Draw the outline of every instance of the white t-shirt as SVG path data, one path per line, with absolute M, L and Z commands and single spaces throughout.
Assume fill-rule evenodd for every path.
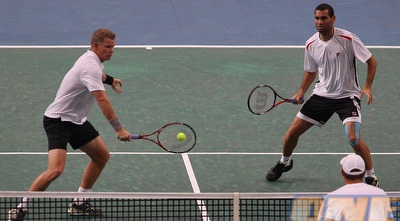
M 65 76 L 59 88 L 55 99 L 46 110 L 44 115 L 51 118 L 61 118 L 62 121 L 69 121 L 78 124 L 82 124 L 87 120 L 87 116 L 95 99 L 91 92 L 98 90 L 105 90 L 104 86 L 102 82 L 103 65 L 97 55 L 93 51 L 88 51 L 79 58 Z
M 370 52 L 356 35 L 343 29 L 338 28 L 334 28 L 334 36 L 329 40 L 327 42 L 320 40 L 318 32 L 306 41 L 304 61 L 304 70 L 308 72 L 313 72 L 318 71 L 318 80 L 312 93 L 327 98 L 337 99 L 354 96 L 359 98 L 361 91 L 356 70 L 356 59 L 357 59 L 364 63 L 373 55 Z
M 363 183 L 358 183 L 354 184 L 348 184 L 328 194 L 325 198 L 319 212 L 318 221 L 326 219 L 337 220 L 339 221 L 344 220 L 348 221 L 355 220 L 382 221 L 393 217 L 389 199 L 386 193 L 382 189 Z

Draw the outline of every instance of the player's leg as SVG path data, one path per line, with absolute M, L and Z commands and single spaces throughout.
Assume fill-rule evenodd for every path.
M 43 191 L 47 189 L 51 182 L 61 175 L 64 169 L 66 162 L 66 156 L 67 152 L 66 150 L 68 141 L 72 133 L 66 125 L 66 123 L 61 121 L 58 117 L 57 119 L 51 118 L 45 116 L 43 119 L 43 125 L 47 136 L 48 142 L 48 169 L 38 176 L 32 184 L 29 191 Z
M 64 169 L 66 161 L 66 149 L 69 138 L 71 134 L 68 128 L 64 127 L 64 123 L 59 119 L 50 118 L 45 116 L 43 119 L 43 125 L 47 136 L 48 142 L 48 168 L 38 176 L 30 186 L 29 191 L 42 191 L 46 190 L 51 183 L 53 181 L 59 176 L 61 175 Z M 28 197 L 24 197 L 19 205 L 9 211 L 9 220 L 12 221 L 22 220 L 27 213 L 29 202 L 31 201 Z
M 353 97 L 351 97 L 346 100 L 340 103 L 340 107 L 337 111 L 340 118 L 343 122 L 346 135 L 350 144 L 354 150 L 356 154 L 360 155 L 364 159 L 366 167 L 366 183 L 371 184 L 369 185 L 379 186 L 379 182 L 376 176 L 373 168 L 372 159 L 369 148 L 364 142 L 361 137 L 361 116 L 362 118 L 360 99 Z
M 85 121 L 82 125 L 72 125 L 73 134 L 69 140 L 69 142 L 73 149 L 79 149 L 87 154 L 90 158 L 90 160 L 86 167 L 82 176 L 81 182 L 79 187 L 78 192 L 89 192 L 94 184 L 101 173 L 106 164 L 109 159 L 110 155 L 106 146 L 98 132 L 89 121 Z M 80 197 L 76 197 L 69 207 L 68 211 L 70 215 L 77 215 L 94 216 L 101 215 L 101 210 L 96 208 L 89 204 L 85 198 Z
M 52 182 L 61 175 L 64 169 L 66 161 L 66 149 L 51 149 L 48 153 L 48 168 L 38 176 L 30 186 L 29 191 L 45 191 Z M 24 216 L 28 213 L 28 207 L 31 199 L 24 197 L 21 202 L 17 207 L 10 210 L 9 213 L 9 220 L 12 221 L 23 220 Z
M 282 149 L 282 155 L 281 159 L 277 161 L 277 163 L 267 172 L 266 179 L 269 181 L 275 181 L 281 177 L 282 173 L 290 170 L 293 166 L 293 160 L 290 158 L 298 142 L 300 136 L 310 128 L 314 125 L 298 117 L 295 117 L 294 121 L 286 133 L 284 139 Z
M 379 186 L 379 182 L 378 179 L 375 174 L 373 167 L 372 159 L 369 148 L 368 147 L 362 139 L 361 136 L 361 124 L 358 122 L 347 122 L 344 124 L 345 130 L 346 136 L 347 136 L 350 144 L 354 150 L 355 153 L 359 155 L 364 159 L 366 170 L 366 179 L 365 177 L 366 183 L 367 183 L 374 186 Z
M 91 189 L 107 163 L 110 157 L 110 153 L 100 135 L 79 149 L 84 152 L 89 156 L 91 160 L 86 167 L 83 174 L 81 183 L 80 187 L 87 189 Z
M 310 128 L 314 125 L 298 117 L 295 117 L 294 122 L 293 120 L 292 124 L 286 133 L 283 142 L 282 154 L 286 157 L 290 157 L 292 154 L 295 148 L 296 147 L 300 136 Z
M 268 172 L 265 178 L 269 181 L 274 181 L 280 178 L 283 172 L 289 171 L 293 166 L 293 160 L 290 158 L 293 152 L 297 145 L 300 136 L 310 128 L 315 125 L 322 127 L 324 123 L 328 121 L 334 112 L 328 109 L 329 105 L 331 101 L 327 99 L 314 95 L 306 101 L 301 109 L 297 114 L 292 124 L 286 133 L 283 141 L 282 152 L 282 157 Z
M 86 153 L 90 157 L 90 161 L 87 165 L 84 171 L 78 192 L 89 192 L 100 175 L 102 171 L 107 163 L 110 157 L 109 151 L 101 137 L 100 135 L 81 147 L 80 150 Z M 77 197 L 70 205 L 68 211 L 70 215 L 98 216 L 102 214 L 101 209 L 96 208 L 89 203 L 85 198 L 81 198 Z
M 53 181 L 60 176 L 63 172 L 65 167 L 66 161 L 66 153 L 67 153 L 65 149 L 53 149 L 48 151 L 48 168 L 36 178 L 32 184 L 29 189 L 29 191 L 45 191 L 51 183 Z

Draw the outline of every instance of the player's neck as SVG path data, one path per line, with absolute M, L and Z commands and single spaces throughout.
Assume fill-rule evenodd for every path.
M 345 183 L 346 184 L 350 184 L 363 183 L 363 180 L 361 179 L 357 179 L 353 180 L 349 179 L 344 179 Z
M 319 33 L 319 37 L 322 41 L 326 41 L 325 42 L 330 40 L 334 35 L 334 29 L 333 27 L 330 31 L 326 32 L 321 32 Z

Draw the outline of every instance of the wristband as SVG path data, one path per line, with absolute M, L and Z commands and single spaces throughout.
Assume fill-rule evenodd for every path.
M 116 132 L 122 128 L 122 126 L 118 119 L 119 118 L 115 118 L 109 121 L 110 124 Z
M 106 74 L 105 73 L 106 77 L 106 78 L 104 82 L 105 84 L 112 85 L 114 80 L 114 78 Z

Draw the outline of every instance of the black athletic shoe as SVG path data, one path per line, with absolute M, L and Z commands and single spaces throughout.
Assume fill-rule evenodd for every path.
M 100 216 L 102 215 L 102 211 L 101 210 L 96 208 L 90 204 L 86 201 L 83 204 L 79 205 L 78 205 L 75 203 L 71 203 L 69 207 L 68 212 L 70 215 L 77 216 Z
M 365 183 L 376 187 L 379 187 L 379 181 L 377 176 L 372 176 L 370 177 L 365 177 Z
M 281 176 L 283 172 L 287 172 L 291 170 L 293 166 L 293 161 L 291 158 L 289 165 L 285 166 L 280 160 L 278 161 L 277 161 L 276 165 L 269 170 L 266 176 L 266 179 L 269 181 L 274 181 L 278 180 Z
M 9 212 L 8 221 L 22 221 L 25 216 L 27 213 L 27 211 L 22 209 L 23 208 L 12 208 L 14 209 L 10 209 Z

